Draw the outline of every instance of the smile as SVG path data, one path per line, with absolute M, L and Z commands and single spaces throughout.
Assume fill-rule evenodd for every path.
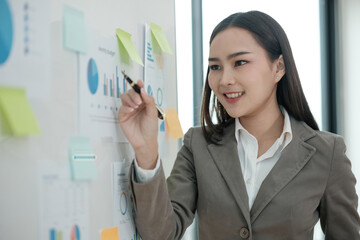
M 245 91 L 241 91 L 243 92 L 232 93 L 228 93 L 224 94 L 226 97 L 232 99 L 237 98 L 245 94 Z

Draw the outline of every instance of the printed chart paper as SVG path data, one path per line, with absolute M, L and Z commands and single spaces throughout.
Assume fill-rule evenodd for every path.
M 113 203 L 114 223 L 119 229 L 119 235 L 121 240 L 136 240 L 140 239 L 137 232 L 134 222 L 133 215 L 133 205 L 131 201 L 130 195 L 129 184 L 129 173 L 130 163 L 120 162 L 113 162 L 113 171 L 112 175 L 113 181 Z
M 126 91 L 128 87 L 126 80 L 122 76 L 121 71 L 120 60 L 116 37 L 103 37 L 94 30 L 88 28 L 88 38 L 89 48 L 87 54 L 80 54 L 79 85 L 79 125 L 80 135 L 98 139 L 109 139 L 114 142 L 127 142 L 121 130 L 118 120 L 118 110 L 121 105 L 120 94 Z
M 144 69 L 144 78 L 145 88 L 148 94 L 154 97 L 156 104 L 164 110 L 167 108 L 164 92 L 165 94 L 163 71 L 164 63 L 163 54 L 160 48 L 155 39 L 152 35 L 150 26 L 147 24 L 145 24 L 145 35 L 144 60 L 145 64 Z M 165 125 L 165 121 L 159 120 L 159 132 L 158 136 L 159 148 L 160 156 L 164 150 L 163 150 L 166 143 Z
M 51 164 L 38 164 L 38 192 L 39 230 L 40 240 L 76 239 L 90 239 L 89 234 L 89 199 L 88 182 L 77 182 L 71 181 L 69 171 L 64 168 L 60 168 Z
M 50 35 L 51 1 L 45 0 L 35 0 L 31 1 L 25 0 L 16 0 L 12 1 L 0 0 L 0 85 L 25 88 L 28 98 L 47 99 L 51 97 L 51 66 Z

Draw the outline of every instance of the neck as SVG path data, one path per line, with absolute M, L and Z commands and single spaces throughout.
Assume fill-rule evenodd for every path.
M 250 116 L 244 116 L 239 119 L 243 127 L 259 141 L 262 141 L 270 139 L 277 139 L 281 134 L 283 130 L 284 122 L 284 118 L 277 104 L 273 104 L 272 103 L 273 107 L 267 106 L 263 108 L 261 112 Z

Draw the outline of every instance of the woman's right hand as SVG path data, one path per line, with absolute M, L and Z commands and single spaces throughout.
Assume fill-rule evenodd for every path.
M 139 166 L 144 169 L 153 169 L 156 164 L 158 156 L 158 124 L 156 104 L 153 97 L 149 95 L 145 92 L 143 83 L 140 79 L 137 83 L 141 89 L 141 96 L 132 89 L 129 90 L 120 96 L 122 103 L 122 105 L 119 110 L 118 117 L 121 128 L 134 150 L 136 159 Z

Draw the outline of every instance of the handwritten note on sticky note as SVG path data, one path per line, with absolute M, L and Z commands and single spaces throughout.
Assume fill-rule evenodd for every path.
M 176 139 L 181 138 L 184 136 L 180 123 L 176 110 L 177 109 L 167 109 L 165 115 L 166 126 L 166 130 L 172 138 Z
M 87 32 L 83 12 L 66 5 L 63 5 L 63 43 L 65 48 L 75 51 L 86 53 L 88 49 Z
M 6 134 L 17 136 L 21 136 L 34 135 L 40 134 L 40 130 L 34 114 L 30 105 L 26 97 L 25 90 L 20 88 L 6 87 L 0 87 L 0 107 L 2 119 L 2 131 Z
M 160 47 L 163 52 L 167 52 L 168 53 L 173 54 L 172 50 L 164 34 L 163 33 L 162 28 L 154 23 L 151 23 L 150 25 L 151 31 L 153 35 Z
M 101 232 L 101 240 L 120 240 L 118 231 L 118 227 L 112 227 L 114 228 L 103 229 Z
M 136 48 L 131 39 L 131 34 L 119 28 L 116 29 L 116 34 L 119 40 L 128 54 L 132 60 L 138 63 L 143 66 L 144 66 L 140 56 Z
M 96 179 L 97 175 L 96 162 L 96 156 L 93 152 L 89 138 L 85 137 L 77 136 L 73 136 L 69 138 L 69 157 L 72 179 L 75 180 L 87 180 Z

